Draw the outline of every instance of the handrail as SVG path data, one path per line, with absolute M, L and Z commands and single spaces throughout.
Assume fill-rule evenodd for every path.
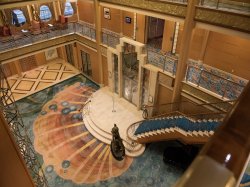
M 201 70 L 200 74 L 203 74 L 201 73 L 205 72 L 209 74 L 217 77 L 229 82 L 233 84 L 236 84 L 238 86 L 243 87 L 245 86 L 241 85 L 240 84 L 233 81 L 229 79 L 227 79 L 219 75 L 211 73 L 211 72 L 203 68 L 201 69 L 192 65 L 188 65 L 188 67 L 191 66 L 194 68 L 199 69 L 197 70 Z
M 84 107 L 89 103 L 91 102 L 91 99 L 88 100 L 81 106 Z
M 187 67 L 185 79 L 185 82 L 189 82 L 196 85 L 198 87 L 200 87 L 209 90 L 213 92 L 219 96 L 223 98 L 225 97 L 230 99 L 231 98 L 235 99 L 236 98 L 237 98 L 239 94 L 237 93 L 231 92 L 233 93 L 232 95 L 228 95 L 230 92 L 229 86 L 232 85 L 235 87 L 233 91 L 236 90 L 243 90 L 244 87 L 247 82 L 248 81 L 244 79 L 236 76 L 234 75 L 230 75 L 231 76 L 234 78 L 238 79 L 237 81 L 229 79 L 222 75 L 223 74 L 225 75 L 229 75 L 230 74 L 228 73 L 223 73 L 223 71 L 219 70 L 217 70 L 221 75 L 219 75 L 210 71 L 207 70 L 206 67 L 210 68 L 209 67 L 211 66 L 203 65 L 201 66 L 203 67 L 197 67 L 196 65 L 192 64 L 189 63 Z M 214 90 L 209 89 L 207 85 L 201 84 L 201 81 L 205 75 L 205 77 L 212 76 L 215 78 L 216 82 L 220 87 L 220 89 L 222 84 L 224 88 L 223 90 L 219 89 L 215 89 L 217 88 L 214 86 Z M 192 78 L 192 75 L 194 75 L 198 78 Z M 190 69 L 194 69 L 194 71 L 190 71 Z M 240 84 L 239 82 L 240 81 L 244 84 Z M 208 82 L 206 81 L 205 81 L 206 83 Z M 191 77 L 190 75 L 191 73 Z
M 250 4 L 248 0 L 234 0 L 226 1 L 219 2 L 222 0 L 217 0 L 212 2 L 212 3 L 202 0 L 200 0 L 200 2 L 198 6 L 203 7 L 208 7 L 217 10 L 222 10 L 224 9 L 228 11 L 232 11 L 233 9 L 234 13 L 236 11 L 240 11 L 241 13 L 246 12 L 246 13 L 250 11 L 246 9 L 249 7 L 250 7 Z M 225 6 L 220 6 L 222 5 L 227 5 Z M 227 7 L 230 6 L 230 8 Z
M 159 104 L 161 105 L 157 104 L 159 105 L 145 105 L 144 104 L 143 109 L 152 108 L 163 106 L 176 104 L 183 103 L 189 103 L 193 104 L 193 105 L 198 107 L 201 106 L 209 106 L 216 107 L 213 105 L 224 103 L 228 103 L 232 104 L 229 102 L 236 102 L 237 100 L 237 99 L 235 100 L 222 101 L 216 102 L 207 103 L 197 104 L 190 101 L 180 101 L 169 103 Z

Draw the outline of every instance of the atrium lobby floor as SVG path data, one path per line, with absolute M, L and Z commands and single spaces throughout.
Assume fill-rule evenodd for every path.
M 98 90 L 100 87 L 81 75 L 77 75 L 62 82 L 19 100 L 16 103 L 18 107 L 24 123 L 25 129 L 32 143 L 37 154 L 38 159 L 42 166 L 43 171 L 50 187 L 99 187 L 118 186 L 122 187 L 131 186 L 135 187 L 150 186 L 164 187 L 173 185 L 183 172 L 183 171 L 172 166 L 163 163 L 163 153 L 168 144 L 165 142 L 153 143 L 149 145 L 141 156 L 135 157 L 126 156 L 123 162 L 117 162 L 112 156 L 109 145 L 104 142 L 99 140 L 89 132 L 84 122 L 81 109 L 83 104 L 89 99 L 90 95 Z M 120 109 L 116 106 L 116 110 Z

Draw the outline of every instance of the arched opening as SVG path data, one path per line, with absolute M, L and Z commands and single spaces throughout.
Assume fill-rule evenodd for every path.
M 45 22 L 50 21 L 50 20 L 52 17 L 51 11 L 50 10 L 48 6 L 44 5 L 43 4 L 40 8 L 40 17 L 41 21 Z
M 26 23 L 26 19 L 22 10 L 16 9 L 12 11 L 12 24 L 18 27 L 19 27 L 25 24 Z
M 67 2 L 65 3 L 64 16 L 72 16 L 74 14 L 74 10 L 70 2 Z

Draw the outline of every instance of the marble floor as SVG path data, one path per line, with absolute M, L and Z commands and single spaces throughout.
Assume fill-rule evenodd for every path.
M 127 128 L 133 123 L 142 120 L 142 112 L 141 110 L 137 110 L 137 107 L 129 102 L 123 98 L 119 98 L 119 96 L 110 92 L 108 87 L 105 87 L 100 89 L 92 95 L 91 100 L 90 106 L 89 107 L 89 111 L 91 118 L 95 123 L 97 127 L 110 134 L 111 136 L 111 130 L 115 123 L 119 129 L 120 135 L 123 139 L 126 139 L 127 134 L 126 133 Z M 101 106 L 106 106 L 104 107 Z
M 72 77 L 80 73 L 77 69 L 70 64 L 65 62 L 63 59 L 53 59 L 50 63 L 40 66 L 34 69 L 29 71 L 23 72 L 21 77 L 17 75 L 12 76 L 7 79 L 12 92 L 13 96 L 15 100 L 16 101 L 44 89 L 48 87 L 56 84 L 62 81 Z
M 116 162 L 111 155 L 109 145 L 95 138 L 87 129 L 82 117 L 81 107 L 89 99 L 90 95 L 100 88 L 100 87 L 81 75 L 77 75 L 60 83 L 29 96 L 22 99 L 16 102 L 22 117 L 25 126 L 25 130 L 33 143 L 38 158 L 41 163 L 44 172 L 50 187 L 61 187 L 86 186 L 90 187 L 117 186 L 123 187 L 130 186 L 138 187 L 149 186 L 172 186 L 181 175 L 183 171 L 172 166 L 164 164 L 163 159 L 163 153 L 169 142 L 153 143 L 149 145 L 141 156 L 134 158 L 127 155 L 123 162 Z
M 177 168 L 171 165 L 163 163 L 163 153 L 167 146 L 176 144 L 172 141 L 152 143 L 147 145 L 145 151 L 141 156 L 133 158 L 127 155 L 123 162 L 117 162 L 111 155 L 110 149 L 109 145 L 99 140 L 89 132 L 83 120 L 82 109 L 83 104 L 90 99 L 91 95 L 99 89 L 99 86 L 92 82 L 82 75 L 76 75 L 76 76 L 21 99 L 16 102 L 24 123 L 24 129 L 33 144 L 38 159 L 42 166 L 43 171 L 50 187 L 118 187 L 128 187 L 126 186 L 141 187 L 149 186 L 156 187 L 172 187 L 179 177 L 183 174 L 183 170 Z M 247 167 L 246 174 L 249 174 L 249 167 Z M 247 186 L 248 183 L 244 183 L 247 185 L 241 184 L 241 186 Z

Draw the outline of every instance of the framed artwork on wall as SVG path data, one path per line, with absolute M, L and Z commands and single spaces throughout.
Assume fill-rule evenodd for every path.
M 104 14 L 104 18 L 107 19 L 111 19 L 110 13 L 110 9 L 108 8 L 103 7 L 105 8 L 103 9 L 104 11 L 103 10 Z
M 47 61 L 50 60 L 54 59 L 58 57 L 57 50 L 58 49 L 51 49 L 46 51 L 45 52 L 45 56 Z

